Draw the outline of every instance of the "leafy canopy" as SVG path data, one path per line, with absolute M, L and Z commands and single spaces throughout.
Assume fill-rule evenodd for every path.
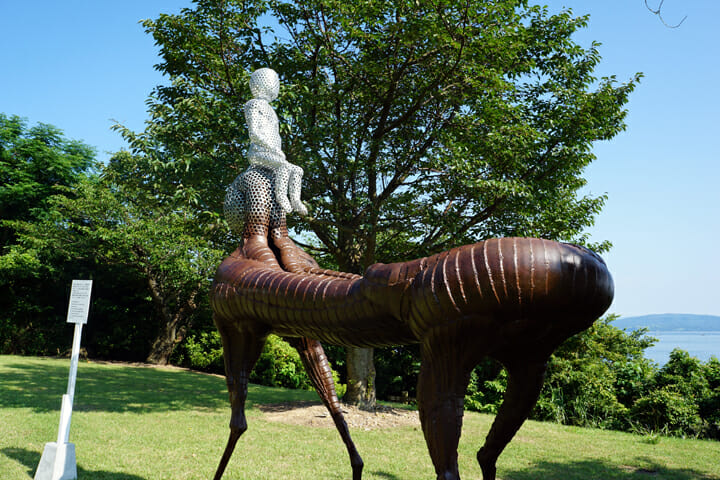
M 600 210 L 605 198 L 581 194 L 583 169 L 593 160 L 592 142 L 611 138 L 624 128 L 624 105 L 638 78 L 618 86 L 614 78 L 595 79 L 592 72 L 600 60 L 597 43 L 583 49 L 572 40 L 573 33 L 587 25 L 588 17 L 574 17 L 569 10 L 554 15 L 524 0 L 448 2 L 299 0 L 295 2 L 248 0 L 204 0 L 176 15 L 162 15 L 143 24 L 154 37 L 164 60 L 156 67 L 170 78 L 171 84 L 157 87 L 148 102 L 151 119 L 141 134 L 118 127 L 136 152 L 147 157 L 153 180 L 217 222 L 225 187 L 243 167 L 247 136 L 241 107 L 250 96 L 246 81 L 252 70 L 267 65 L 279 72 L 283 86 L 276 108 L 281 118 L 284 151 L 290 161 L 305 168 L 304 196 L 312 215 L 291 223 L 330 263 L 356 272 L 372 262 L 410 258 L 487 237 L 522 235 L 584 242 L 584 230 Z
M 37 219 L 47 211 L 49 198 L 53 195 L 70 193 L 69 189 L 87 172 L 91 171 L 94 166 L 95 153 L 93 148 L 79 141 L 66 139 L 59 128 L 41 122 L 29 128 L 25 119 L 0 113 L 0 254 L 15 241 L 15 234 L 11 221 Z

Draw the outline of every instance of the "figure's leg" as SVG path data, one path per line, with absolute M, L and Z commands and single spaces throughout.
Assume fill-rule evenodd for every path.
M 230 434 L 227 445 L 215 474 L 214 480 L 220 480 L 223 474 L 237 442 L 240 437 L 247 429 L 247 424 L 245 414 L 245 402 L 247 397 L 249 376 L 261 352 L 267 336 L 266 334 L 258 334 L 251 331 L 241 331 L 233 326 L 221 325 L 216 318 L 216 323 L 220 332 L 222 340 L 227 383 L 231 406 Z
M 347 424 L 343 416 L 340 403 L 337 396 L 330 366 L 322 346 L 319 341 L 306 338 L 287 338 L 292 346 L 297 349 L 307 372 L 316 390 L 332 417 L 338 431 L 347 448 L 350 458 L 353 475 L 353 480 L 361 480 L 363 466 L 363 462 L 351 438 Z
M 478 451 L 477 456 L 483 475 L 483 480 L 496 480 L 496 460 L 530 414 L 538 399 L 543 384 L 547 363 L 547 357 L 541 360 L 529 360 L 506 363 L 508 374 L 508 386 L 502 403 L 482 448 Z
M 304 173 L 302 168 L 296 165 L 290 165 L 290 175 L 289 180 L 288 193 L 293 209 L 301 215 L 307 215 L 307 209 L 301 200 L 301 186 L 303 173 Z
M 469 379 L 470 370 L 463 358 L 462 352 L 455 350 L 455 346 L 463 343 L 446 339 L 435 342 L 423 342 L 422 363 L 418 383 L 417 398 L 421 423 L 425 438 L 438 480 L 460 480 L 457 462 L 457 450 L 461 433 L 464 410 L 464 397 Z
M 283 269 L 289 272 L 298 273 L 306 273 L 309 269 L 318 267 L 317 262 L 308 254 L 296 245 L 289 236 L 286 220 L 286 216 L 279 205 L 275 202 L 270 214 L 270 237 L 273 245 L 277 250 L 277 257 Z
M 273 167 L 275 174 L 275 197 L 278 203 L 286 213 L 290 213 L 293 209 L 288 197 L 288 187 L 290 172 L 289 163 L 278 165 Z

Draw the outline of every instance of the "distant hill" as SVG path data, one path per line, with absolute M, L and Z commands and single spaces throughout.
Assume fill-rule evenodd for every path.
M 720 331 L 720 316 L 685 314 L 655 314 L 649 315 L 630 317 L 622 317 L 612 323 L 615 327 L 633 330 L 645 327 L 652 331 Z

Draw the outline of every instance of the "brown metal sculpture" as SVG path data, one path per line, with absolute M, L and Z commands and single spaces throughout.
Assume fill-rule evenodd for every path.
M 463 416 L 464 396 L 472 369 L 485 357 L 495 358 L 505 366 L 509 374 L 506 395 L 478 457 L 484 480 L 495 480 L 496 460 L 525 420 L 539 397 L 549 356 L 565 339 L 589 327 L 610 305 L 613 294 L 613 281 L 601 257 L 579 246 L 529 238 L 505 238 L 488 240 L 409 262 L 371 265 L 363 276 L 325 270 L 289 239 L 284 211 L 275 198 L 274 170 L 255 164 L 239 177 L 229 190 L 226 205 L 229 218 L 242 225 L 243 245 L 221 263 L 211 290 L 211 303 L 223 343 L 225 366 L 231 405 L 230 437 L 214 479 L 219 480 L 240 436 L 247 428 L 244 410 L 249 375 L 270 332 L 286 337 L 299 352 L 315 388 L 331 414 L 349 453 L 354 480 L 361 480 L 363 463 L 352 441 L 337 398 L 330 369 L 320 341 L 338 345 L 368 347 L 420 343 L 422 360 L 417 396 L 421 424 L 438 480 L 458 480 L 457 451 Z
M 229 440 L 214 478 L 220 480 L 238 440 L 247 428 L 244 410 L 249 376 L 271 331 L 285 337 L 297 349 L 312 382 L 332 417 L 349 453 L 354 480 L 361 480 L 363 462 L 350 436 L 336 394 L 330 367 L 320 342 L 368 348 L 420 342 L 422 358 L 417 397 L 422 428 L 438 480 L 458 480 L 457 451 L 463 416 L 464 396 L 472 369 L 486 356 L 499 360 L 508 370 L 508 388 L 484 445 L 476 455 L 485 480 L 495 480 L 496 460 L 528 416 L 540 393 L 549 356 L 564 340 L 590 326 L 611 305 L 613 282 L 603 261 L 595 253 L 577 246 L 530 238 L 493 239 L 408 262 L 371 265 L 362 276 L 322 269 L 289 238 L 284 216 L 289 212 L 307 213 L 300 199 L 301 167 L 288 163 L 282 151 L 277 117 L 269 103 L 278 96 L 279 83 L 276 72 L 266 68 L 254 72 L 249 82 L 254 98 L 244 106 L 251 142 L 248 152 L 249 167 L 230 187 L 224 204 L 229 225 L 244 238 L 242 246 L 221 263 L 210 294 L 216 325 L 222 337 L 226 375 L 232 409 Z

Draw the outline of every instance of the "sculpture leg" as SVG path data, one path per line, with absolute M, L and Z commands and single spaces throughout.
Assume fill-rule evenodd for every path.
M 470 371 L 461 359 L 461 352 L 454 351 L 455 341 L 446 341 L 430 347 L 426 342 L 423 346 L 422 364 L 418 382 L 417 396 L 420 418 L 425 438 L 438 480 L 460 480 L 457 462 L 457 450 L 461 433 L 464 410 L 464 397 L 469 379 Z
M 358 452 L 350 435 L 348 427 L 341 410 L 341 406 L 337 396 L 330 366 L 320 342 L 307 338 L 286 339 L 297 349 L 312 383 L 332 417 L 338 431 L 347 448 L 353 473 L 353 480 L 361 480 L 363 465 L 363 461 Z
M 483 480 L 496 480 L 496 460 L 530 414 L 537 401 L 543 384 L 547 363 L 547 358 L 541 361 L 532 361 L 508 363 L 506 367 L 508 372 L 508 387 L 501 405 L 483 446 L 477 453 L 477 458 L 483 474 Z
M 290 170 L 287 164 L 284 164 L 274 167 L 275 173 L 275 198 L 278 203 L 286 213 L 291 213 L 293 209 L 289 199 L 288 198 L 288 186 L 290 174 Z
M 301 199 L 301 186 L 303 173 L 304 173 L 302 168 L 293 164 L 290 168 L 290 175 L 288 189 L 288 194 L 290 198 L 290 201 L 294 210 L 304 216 L 308 213 L 306 208 Z
M 226 380 L 228 388 L 231 406 L 230 434 L 227 445 L 213 479 L 217 480 L 221 479 L 239 438 L 247 429 L 247 423 L 245 415 L 245 402 L 247 397 L 249 376 L 261 352 L 267 335 L 261 335 L 248 331 L 241 331 L 231 326 L 224 326 L 218 325 L 222 340 L 226 374 Z

